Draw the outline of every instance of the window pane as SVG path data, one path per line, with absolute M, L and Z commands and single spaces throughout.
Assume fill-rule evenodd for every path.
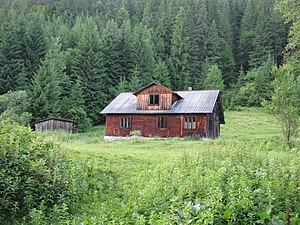
M 159 104 L 159 95 L 155 95 L 154 105 L 155 104 Z
M 149 95 L 149 104 L 152 105 L 159 104 L 159 95 Z
M 160 121 L 160 119 L 162 118 L 158 117 L 158 128 L 161 128 Z
M 188 117 L 188 129 L 191 129 L 191 117 Z
M 192 129 L 196 129 L 196 118 L 194 117 L 192 117 Z

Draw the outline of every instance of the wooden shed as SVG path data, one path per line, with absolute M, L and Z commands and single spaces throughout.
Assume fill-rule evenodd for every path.
M 106 115 L 106 136 L 129 136 L 132 131 L 138 131 L 142 136 L 149 137 L 175 137 L 192 136 L 196 135 L 205 138 L 210 138 L 214 139 L 220 135 L 220 124 L 225 124 L 223 109 L 219 90 L 187 91 L 179 91 L 175 92 L 155 82 L 153 82 L 148 85 L 133 93 L 122 93 L 115 98 L 101 113 Z
M 41 131 L 49 131 L 60 130 L 72 133 L 72 132 L 74 128 L 74 121 L 70 120 L 53 118 L 50 118 L 43 120 L 33 123 L 34 127 L 34 130 Z

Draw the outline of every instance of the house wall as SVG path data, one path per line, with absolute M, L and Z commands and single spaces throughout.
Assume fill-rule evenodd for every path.
M 212 113 L 207 115 L 207 124 L 206 129 L 207 137 L 213 139 L 218 138 L 220 135 L 220 122 L 218 105 L 216 104 L 214 108 Z
M 171 92 L 171 91 L 159 85 L 153 85 L 143 90 L 137 94 L 137 109 L 140 110 L 166 110 L 171 109 L 172 105 L 177 99 L 178 97 Z M 159 95 L 159 105 L 149 105 L 149 96 L 153 94 L 158 95 Z
M 129 136 L 131 131 L 135 130 L 139 130 L 143 136 L 147 137 L 151 136 L 166 137 L 190 136 L 199 134 L 206 138 L 206 126 L 207 116 L 204 114 L 199 114 L 197 115 L 187 115 L 190 116 L 195 116 L 196 120 L 197 128 L 195 129 L 184 129 L 184 115 L 167 115 L 168 119 L 168 128 L 164 128 L 160 129 L 157 128 L 158 118 L 159 115 L 106 115 L 106 136 Z M 129 129 L 125 128 L 120 128 L 120 117 L 130 117 L 131 125 Z

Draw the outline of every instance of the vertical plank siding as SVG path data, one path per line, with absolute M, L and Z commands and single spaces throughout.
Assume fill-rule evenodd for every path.
M 137 109 L 140 110 L 167 110 L 171 109 L 172 105 L 178 98 L 170 91 L 158 85 L 154 85 L 140 92 L 137 96 Z M 159 95 L 159 104 L 157 105 L 149 105 L 149 98 L 151 94 Z
M 48 119 L 50 120 L 41 121 L 34 124 L 35 130 L 42 131 L 49 131 L 60 130 L 65 131 L 71 133 L 72 133 L 74 127 L 74 123 L 72 122 L 60 120 L 52 119 Z

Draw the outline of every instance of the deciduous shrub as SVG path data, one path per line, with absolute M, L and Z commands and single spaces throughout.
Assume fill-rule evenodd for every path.
M 70 203 L 72 194 L 71 182 L 69 172 L 69 161 L 63 153 L 58 145 L 41 134 L 33 132 L 28 128 L 17 125 L 13 125 L 6 121 L 0 121 L 0 216 L 0 220 L 7 221 L 8 218 L 19 218 L 28 215 L 31 210 L 42 205 L 47 209 L 51 209 L 52 207 Z

